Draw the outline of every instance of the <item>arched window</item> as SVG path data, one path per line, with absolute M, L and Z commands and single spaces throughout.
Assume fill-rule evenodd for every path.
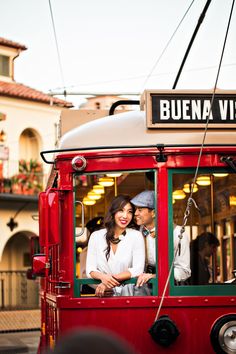
M 39 159 L 40 145 L 40 139 L 37 133 L 32 129 L 26 128 L 21 134 L 19 141 L 19 158 L 28 161 L 33 160 L 37 160 Z
M 42 164 L 40 160 L 40 153 L 42 146 L 40 137 L 38 133 L 32 129 L 28 128 L 21 133 L 19 141 L 19 173 L 14 176 L 16 180 L 13 179 L 12 186 L 12 190 L 14 190 L 14 193 L 17 193 L 20 185 L 22 193 L 27 194 L 35 194 L 39 193 L 42 189 L 43 177 L 43 173 Z

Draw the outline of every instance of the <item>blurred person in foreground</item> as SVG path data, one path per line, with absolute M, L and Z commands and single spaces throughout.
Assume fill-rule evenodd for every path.
M 48 354 L 100 354 L 135 354 L 134 350 L 129 344 L 112 332 L 103 329 L 93 328 L 81 329 L 73 330 L 72 332 L 61 337 L 57 343 L 54 349 L 48 352 Z

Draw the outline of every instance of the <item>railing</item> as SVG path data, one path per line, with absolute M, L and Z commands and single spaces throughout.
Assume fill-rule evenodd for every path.
M 85 278 L 87 279 L 81 279 L 77 278 L 75 282 L 75 296 L 79 297 L 82 295 L 83 297 L 83 294 L 81 294 L 81 286 L 87 284 L 85 285 L 94 284 L 99 284 L 100 282 L 100 280 L 91 279 Z M 149 279 L 148 283 L 151 284 L 152 288 L 151 290 L 151 294 L 156 296 L 157 294 L 157 279 L 155 278 L 151 279 Z M 122 284 L 136 284 L 137 280 L 137 278 L 131 278 L 127 280 L 122 282 Z
M 0 309 L 3 310 L 29 309 L 34 309 L 39 308 L 39 285 L 37 280 L 28 280 L 26 276 L 26 271 L 0 271 Z
M 43 187 L 43 183 L 39 182 L 37 184 L 31 183 L 32 184 L 27 184 L 18 180 L 13 181 L 10 179 L 0 179 L 0 193 L 3 194 L 15 194 L 20 195 L 18 194 L 25 195 L 37 195 L 42 191 Z M 43 180 L 43 176 L 40 176 L 40 179 L 37 175 L 37 179 L 41 181 Z
M 43 190 L 43 186 L 44 176 L 43 171 L 42 164 L 35 160 L 31 159 L 28 161 L 24 160 L 20 160 L 15 168 L 7 178 L 0 170 L 0 193 L 28 195 L 36 195 Z

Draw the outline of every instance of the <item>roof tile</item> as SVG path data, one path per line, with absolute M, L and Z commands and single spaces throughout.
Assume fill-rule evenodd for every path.
M 16 42 L 6 39 L 2 37 L 0 37 L 0 45 L 2 45 L 13 48 L 24 50 L 28 49 L 27 48 L 26 46 Z
M 70 108 L 73 107 L 73 104 L 64 100 L 57 98 L 51 96 L 42 92 L 29 87 L 19 83 L 13 82 L 8 82 L 0 81 L 0 96 L 5 96 L 9 97 L 22 99 L 39 102 L 43 103 L 50 104 L 62 107 Z

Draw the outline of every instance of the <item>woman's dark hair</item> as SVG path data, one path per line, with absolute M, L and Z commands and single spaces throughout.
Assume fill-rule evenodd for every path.
M 129 225 L 129 227 L 130 227 L 134 226 L 134 222 L 133 220 L 134 216 L 134 212 L 135 210 L 133 205 L 130 200 L 132 199 L 129 196 L 125 195 L 117 195 L 112 201 L 109 208 L 107 213 L 104 219 L 104 225 L 107 230 L 106 237 L 107 246 L 105 255 L 106 255 L 107 260 L 109 259 L 111 246 L 111 242 L 115 243 L 116 240 L 114 236 L 115 226 L 115 214 L 120 210 L 124 208 L 127 203 L 130 203 L 132 207 L 133 213 L 133 217 Z

